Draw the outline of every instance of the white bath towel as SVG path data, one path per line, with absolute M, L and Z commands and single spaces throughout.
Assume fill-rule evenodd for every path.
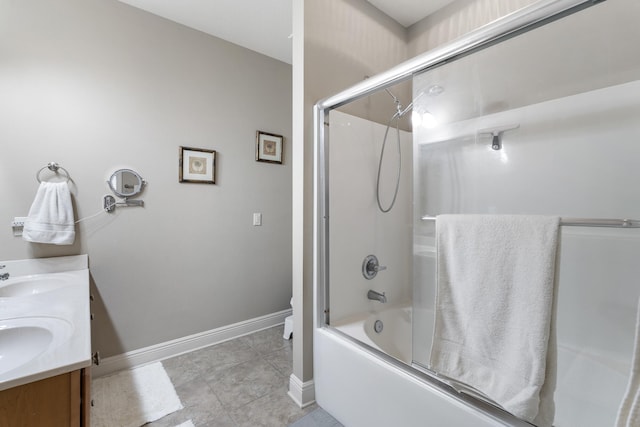
M 70 191 L 67 182 L 42 182 L 38 189 L 23 228 L 23 239 L 30 242 L 55 244 L 60 245 L 68 245 L 73 244 L 75 237 L 75 230 L 73 210 Z
M 553 399 L 556 376 L 556 348 L 553 316 L 555 293 L 555 264 L 557 248 L 559 217 L 512 215 L 443 215 L 437 217 L 436 226 L 437 250 L 437 289 L 434 332 L 430 368 L 442 375 L 470 385 L 516 416 L 539 426 L 552 426 L 555 410 Z
M 617 415 L 616 427 L 635 427 L 640 426 L 640 300 L 639 302 L 636 323 L 634 349 L 632 359 L 632 364 L 629 381 L 625 394 Z

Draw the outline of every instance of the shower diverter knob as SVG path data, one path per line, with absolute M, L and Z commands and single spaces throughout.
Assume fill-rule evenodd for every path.
M 362 266 L 362 272 L 364 277 L 369 280 L 373 279 L 379 271 L 385 270 L 388 267 L 380 265 L 378 260 L 375 255 L 368 255 L 364 260 Z

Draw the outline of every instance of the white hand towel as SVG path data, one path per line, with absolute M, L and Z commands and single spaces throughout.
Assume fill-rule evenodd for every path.
M 70 191 L 67 182 L 41 182 L 23 228 L 23 239 L 30 242 L 55 244 L 60 245 L 72 245 L 75 238 L 75 227 L 73 210 Z
M 437 273 L 438 277 L 434 333 L 431 357 L 431 368 L 438 373 L 470 385 L 516 416 L 539 426 L 552 426 L 555 409 L 553 398 L 556 376 L 556 353 L 553 314 L 555 291 L 555 263 L 558 239 L 559 217 L 512 215 L 441 215 L 436 222 L 437 254 Z
M 638 306 L 638 310 L 636 324 L 636 329 L 631 371 L 628 386 L 617 416 L 616 427 L 635 427 L 640 426 L 640 300 Z

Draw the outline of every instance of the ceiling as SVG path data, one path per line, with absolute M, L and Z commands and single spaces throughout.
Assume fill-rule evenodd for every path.
M 292 0 L 120 0 L 120 1 L 181 24 L 193 28 L 290 64 L 292 60 L 290 36 L 292 32 Z
M 292 60 L 291 44 L 292 22 L 292 2 L 301 0 L 119 0 L 122 2 L 189 27 L 193 28 L 282 61 L 291 64 Z M 454 0 L 366 0 L 371 4 L 394 19 L 406 28 Z

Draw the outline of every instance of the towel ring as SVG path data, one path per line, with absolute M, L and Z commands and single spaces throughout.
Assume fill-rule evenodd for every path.
M 58 163 L 54 162 L 50 162 L 39 170 L 36 175 L 36 178 L 39 183 L 43 183 L 40 177 L 41 172 L 47 169 L 57 174 L 60 169 L 66 176 L 66 182 L 70 182 L 70 176 L 67 170 L 59 165 Z

